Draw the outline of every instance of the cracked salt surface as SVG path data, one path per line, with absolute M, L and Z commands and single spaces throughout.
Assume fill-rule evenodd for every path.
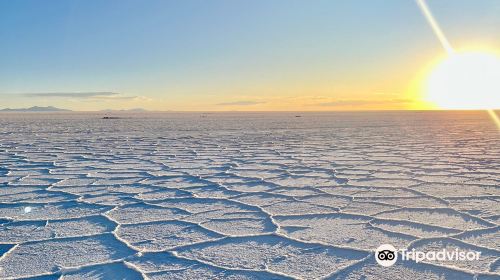
M 0 279 L 347 279 L 500 279 L 500 144 L 498 131 L 484 112 L 381 112 L 376 113 L 304 113 L 300 119 L 289 113 L 222 113 L 200 118 L 198 114 L 154 113 L 132 114 L 131 118 L 103 121 L 99 115 L 85 113 L 24 115 L 20 114 L 1 114 L 0 122 Z M 479 250 L 483 256 L 476 262 L 442 261 L 420 263 L 400 261 L 390 268 L 377 265 L 372 251 L 385 242 L 400 248 L 424 250 Z

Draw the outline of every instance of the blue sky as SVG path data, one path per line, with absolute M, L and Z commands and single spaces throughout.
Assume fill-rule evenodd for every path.
M 261 110 L 332 109 L 343 104 L 391 103 L 404 103 L 413 97 L 408 88 L 419 72 L 430 61 L 444 52 L 413 0 L 280 1 L 202 0 L 162 1 L 96 0 L 0 0 L 0 107 L 22 107 L 36 105 L 53 105 L 79 110 L 141 107 L 158 110 Z M 454 47 L 473 45 L 486 45 L 490 48 L 500 48 L 500 1 L 429 1 L 428 4 Z

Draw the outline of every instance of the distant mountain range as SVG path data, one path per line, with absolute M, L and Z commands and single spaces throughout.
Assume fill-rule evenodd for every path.
M 1 109 L 0 112 L 68 112 L 72 110 L 63 109 L 51 106 L 44 107 L 36 106 L 32 106 L 34 107 L 26 108 L 17 108 L 13 109 L 9 108 Z

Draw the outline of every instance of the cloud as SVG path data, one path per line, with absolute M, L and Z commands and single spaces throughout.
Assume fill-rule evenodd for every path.
M 69 98 L 84 99 L 89 101 L 104 100 L 124 100 L 147 101 L 151 101 L 152 99 L 148 97 L 142 96 L 132 96 L 122 95 L 121 93 L 113 92 L 106 92 L 51 92 L 29 93 L 23 93 L 22 95 L 26 97 L 34 97 L 57 98 Z
M 391 104 L 404 104 L 411 103 L 414 101 L 407 99 L 387 99 L 385 100 L 338 100 L 329 102 L 325 102 L 316 104 L 314 105 L 325 106 L 333 106 L 331 107 L 338 106 L 338 107 L 345 106 L 361 106 L 370 105 Z
M 40 93 L 26 93 L 22 94 L 25 96 L 32 97 L 61 97 L 80 98 L 88 98 L 103 97 L 107 97 L 118 96 L 119 94 L 120 93 L 110 92 L 44 92 Z
M 134 100 L 139 98 L 139 96 L 131 96 L 113 95 L 104 95 L 102 96 L 94 96 L 90 98 L 94 99 L 109 100 Z
M 254 101 L 234 101 L 236 102 L 231 102 L 219 103 L 215 105 L 224 106 L 244 106 L 255 105 L 264 103 L 266 102 Z

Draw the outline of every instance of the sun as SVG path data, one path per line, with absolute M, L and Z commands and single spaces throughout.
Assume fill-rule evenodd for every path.
M 431 103 L 442 109 L 496 109 L 500 108 L 500 57 L 491 52 L 479 51 L 469 51 L 465 52 L 455 52 L 450 54 L 433 68 L 428 77 L 424 86 L 425 90 L 425 97 L 426 101 Z

